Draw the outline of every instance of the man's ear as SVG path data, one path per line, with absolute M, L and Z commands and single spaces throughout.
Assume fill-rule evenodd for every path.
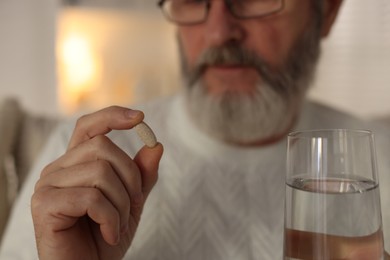
M 331 29 L 340 9 L 341 3 L 342 5 L 343 0 L 323 0 L 324 1 L 323 18 L 323 22 L 321 32 L 321 36 L 324 37 L 328 36 L 331 30 Z

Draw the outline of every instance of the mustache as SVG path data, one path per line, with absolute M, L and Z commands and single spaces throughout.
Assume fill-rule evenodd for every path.
M 210 48 L 203 52 L 193 69 L 188 78 L 190 86 L 194 85 L 200 78 L 206 69 L 210 66 L 220 65 L 241 66 L 246 66 L 253 67 L 262 77 L 266 82 L 268 79 L 268 77 L 271 73 L 271 66 L 259 56 L 253 52 L 241 46 L 234 44 L 231 44 L 222 46 Z

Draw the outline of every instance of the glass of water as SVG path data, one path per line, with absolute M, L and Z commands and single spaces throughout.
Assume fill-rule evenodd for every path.
M 332 259 L 384 259 L 384 251 L 378 177 L 373 137 L 372 133 L 368 131 L 337 129 L 330 130 L 319 130 L 295 132 L 288 135 L 285 214 L 284 255 L 285 259 L 315 259 L 319 260 Z

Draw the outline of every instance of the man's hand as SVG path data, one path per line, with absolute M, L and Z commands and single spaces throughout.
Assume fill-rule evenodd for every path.
M 133 160 L 105 135 L 113 129 L 120 130 L 130 129 L 143 120 L 143 113 L 119 107 L 111 107 L 82 117 L 78 120 L 67 150 L 65 154 L 50 164 L 42 171 L 40 180 L 37 182 L 31 204 L 38 251 L 40 259 L 121 259 L 129 248 L 135 234 L 146 198 L 156 182 L 158 167 L 164 148 L 159 144 L 153 148 L 142 147 Z

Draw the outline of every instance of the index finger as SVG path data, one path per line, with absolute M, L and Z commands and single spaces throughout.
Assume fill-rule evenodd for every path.
M 85 115 L 79 118 L 77 122 L 68 146 L 68 150 L 73 148 L 81 143 L 94 137 L 98 135 L 103 135 L 108 133 L 112 130 L 119 130 L 130 129 L 139 123 L 143 120 L 144 116 L 143 112 L 122 107 L 116 106 L 112 106 L 90 114 Z

